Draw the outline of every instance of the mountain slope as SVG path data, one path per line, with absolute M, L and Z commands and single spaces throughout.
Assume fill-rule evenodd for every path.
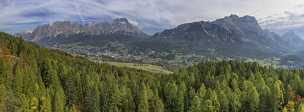
M 139 91 L 135 88 L 144 86 L 148 83 L 154 83 L 156 84 L 161 74 L 156 74 L 140 70 L 132 69 L 126 67 L 122 68 L 112 66 L 105 64 L 98 64 L 79 57 L 75 57 L 59 51 L 42 48 L 34 44 L 26 42 L 19 38 L 14 37 L 4 33 L 0 33 L 0 100 L 0 111 L 7 112 L 24 111 L 35 112 L 39 111 L 50 112 L 76 112 L 109 111 L 115 108 L 122 109 L 118 104 L 134 104 L 136 96 L 131 94 Z M 123 92 L 127 94 L 121 94 L 119 98 L 115 96 Z M 135 111 L 135 108 L 130 108 L 130 111 Z M 131 102 L 123 102 L 127 99 Z M 128 108 L 127 106 L 123 106 L 123 108 Z M 114 101 L 118 103 L 113 104 Z
M 296 33 L 292 31 L 289 31 L 287 32 L 281 36 L 284 41 L 291 46 L 292 46 L 293 49 L 297 50 L 301 50 L 304 46 L 304 40 L 298 35 Z
M 163 39 L 172 40 L 176 40 L 188 42 L 191 46 L 193 50 L 209 49 L 213 49 L 221 55 L 228 56 L 233 56 L 235 53 L 235 56 L 251 56 L 255 57 L 258 53 L 261 56 L 280 55 L 284 53 L 288 52 L 289 46 L 283 42 L 279 36 L 273 33 L 266 31 L 262 30 L 257 21 L 254 17 L 249 16 L 239 17 L 235 15 L 232 15 L 227 17 L 210 22 L 205 22 L 205 21 L 189 23 L 181 25 L 173 29 L 166 30 L 160 33 L 155 34 L 154 37 Z M 228 53 L 223 52 L 227 51 Z
M 76 112 L 109 112 L 113 111 L 132 112 L 181 112 L 185 111 L 194 112 L 206 112 L 210 111 L 221 112 L 227 112 L 231 111 L 240 112 L 253 112 L 255 111 L 268 112 L 291 109 L 294 110 L 303 105 L 304 87 L 303 78 L 304 70 L 298 70 L 276 69 L 270 67 L 261 66 L 256 63 L 247 63 L 239 61 L 208 61 L 182 69 L 174 74 L 164 75 L 126 68 L 120 68 L 103 64 L 92 63 L 86 59 L 75 57 L 59 51 L 41 48 L 34 44 L 22 41 L 22 39 L 13 37 L 4 33 L 0 33 L 0 111 L 3 112 Z

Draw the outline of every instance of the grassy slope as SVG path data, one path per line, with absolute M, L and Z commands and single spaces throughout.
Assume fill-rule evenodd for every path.
M 148 64 L 144 64 L 130 63 L 114 62 L 103 62 L 105 63 L 109 63 L 107 64 L 113 65 L 119 67 L 124 67 L 137 69 L 146 71 L 154 73 L 169 74 L 170 74 L 174 73 L 170 71 L 163 68 L 163 67 L 155 65 Z

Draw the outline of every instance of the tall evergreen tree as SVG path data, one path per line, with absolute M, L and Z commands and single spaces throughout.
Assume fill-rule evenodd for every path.
M 140 90 L 139 99 L 138 103 L 139 101 L 138 108 L 138 112 L 149 112 L 149 104 L 148 99 L 149 99 L 148 97 L 147 88 L 145 84 L 141 83 Z
M 198 96 L 194 96 L 192 100 L 191 101 L 190 105 L 189 112 L 201 112 L 202 111 L 201 108 L 202 108 L 201 105 L 201 100 Z
M 254 112 L 258 112 L 259 110 L 259 104 L 260 98 L 259 100 L 259 95 L 254 85 L 251 81 L 244 81 L 243 85 L 244 89 L 243 87 L 242 100 L 242 111 Z

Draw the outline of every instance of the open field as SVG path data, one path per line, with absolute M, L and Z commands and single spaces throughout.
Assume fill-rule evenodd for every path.
M 155 73 L 169 74 L 174 73 L 170 71 L 163 68 L 163 67 L 155 65 L 148 64 L 144 64 L 130 63 L 114 62 L 105 62 L 103 63 L 107 63 L 115 66 L 122 67 L 134 68 L 135 69 L 143 70 Z

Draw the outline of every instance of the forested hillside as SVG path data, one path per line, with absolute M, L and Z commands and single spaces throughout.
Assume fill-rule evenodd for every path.
M 97 64 L 82 58 L 76 57 L 57 51 L 41 48 L 37 45 L 25 42 L 22 39 L 13 37 L 4 33 L 0 33 L 0 112 L 88 112 L 190 112 L 276 112 L 280 111 L 287 112 L 304 112 L 304 106 L 303 100 L 304 92 L 304 70 L 298 70 L 275 69 L 271 67 L 260 66 L 256 63 L 248 63 L 236 61 L 213 61 L 203 62 L 188 68 L 181 69 L 179 72 L 169 75 L 155 74 L 143 71 L 126 68 L 120 68 L 104 64 Z

